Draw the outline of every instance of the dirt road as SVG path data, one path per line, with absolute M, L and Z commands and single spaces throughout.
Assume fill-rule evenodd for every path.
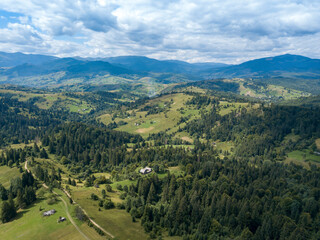
M 68 206 L 64 199 L 56 192 L 54 191 L 52 191 L 64 204 L 65 205 L 65 209 L 67 216 L 69 220 L 74 226 L 77 230 L 83 237 L 84 239 L 89 240 L 91 239 L 87 237 L 76 224 L 71 216 L 69 212 Z M 29 173 L 30 171 L 27 167 L 27 160 L 25 163 L 25 168 Z M 48 189 L 48 186 L 44 183 L 43 182 L 43 187 Z

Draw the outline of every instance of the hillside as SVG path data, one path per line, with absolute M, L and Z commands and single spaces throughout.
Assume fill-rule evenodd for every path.
M 1 207 L 12 204 L 8 196 L 13 196 L 13 205 L 17 207 L 16 215 L 3 218 L 0 229 L 4 237 L 10 239 L 23 235 L 27 238 L 78 239 L 81 233 L 90 239 L 104 239 L 113 235 L 118 239 L 142 239 L 159 237 L 170 240 L 199 236 L 226 237 L 232 238 L 246 234 L 253 235 L 259 239 L 269 233 L 263 232 L 268 220 L 276 230 L 270 237 L 291 236 L 291 232 L 286 232 L 286 226 L 290 223 L 294 232 L 300 231 L 309 236 L 318 236 L 316 231 L 300 223 L 301 219 L 308 215 L 308 224 L 313 224 L 319 211 L 309 207 L 318 204 L 319 199 L 314 197 L 318 187 L 313 176 L 319 176 L 320 158 L 317 154 L 320 144 L 319 114 L 316 96 L 286 102 L 286 105 L 270 104 L 266 101 L 238 95 L 236 91 L 243 82 L 239 78 L 237 82 L 206 83 L 201 81 L 197 87 L 192 85 L 176 88 L 173 92 L 150 98 L 142 98 L 128 91 L 107 91 L 103 88 L 90 92 L 63 92 L 56 90 L 43 90 L 13 86 L 3 86 L 0 90 L 1 110 L 0 134 L 2 138 L 0 154 L 0 179 Z M 52 208 L 56 209 L 58 214 L 43 218 L 41 213 Z M 293 207 L 299 201 L 299 212 L 287 211 L 287 202 Z M 145 176 L 138 171 L 147 166 L 153 171 Z M 57 224 L 57 216 L 67 216 L 67 221 Z M 34 179 L 23 170 L 26 165 L 34 175 Z M 25 180 L 8 181 L 14 174 Z M 86 216 L 91 218 L 103 231 L 86 220 Z M 56 195 L 44 188 L 43 184 L 50 187 Z M 220 212 L 224 203 L 229 211 Z M 255 206 L 259 206 L 260 214 L 255 214 Z M 252 209 L 248 215 L 243 213 L 247 208 Z M 221 93 L 215 87 L 226 88 Z M 87 213 L 79 212 L 79 205 Z M 274 202 L 275 208 L 266 207 Z M 21 192 L 19 183 L 26 189 Z M 295 191 L 299 187 L 307 191 Z M 239 210 L 231 210 L 231 205 Z M 250 202 L 246 196 L 252 196 Z
M 318 76 L 320 73 L 320 59 L 313 59 L 302 56 L 296 55 L 287 54 L 278 56 L 257 59 L 245 62 L 238 65 L 231 66 L 221 69 L 211 70 L 211 74 L 210 76 L 215 78 L 220 77 L 250 77 L 255 78 L 278 77 L 283 77 L 287 74 L 291 73 L 292 76 L 306 75 L 304 76 L 310 78 Z
M 303 56 L 286 54 L 278 56 L 259 59 L 252 60 L 241 64 L 218 69 L 212 69 L 209 71 L 204 71 L 200 75 L 208 79 L 217 78 L 244 78 L 259 84 L 272 84 L 301 91 L 305 91 L 314 94 L 319 94 L 320 90 L 320 83 L 319 79 L 320 75 L 320 59 L 311 59 Z
M 274 84 L 270 83 L 260 82 L 253 80 L 249 79 L 237 78 L 231 79 L 223 79 L 205 80 L 187 83 L 183 83 L 168 87 L 162 91 L 164 93 L 174 91 L 186 91 L 191 88 L 200 88 L 204 90 L 218 92 L 225 92 L 229 94 L 245 96 L 251 98 L 259 99 L 265 101 L 278 102 L 283 100 L 287 100 L 296 99 L 296 98 L 309 96 L 312 94 L 305 90 L 300 91 L 293 88 L 285 87 L 276 82 Z

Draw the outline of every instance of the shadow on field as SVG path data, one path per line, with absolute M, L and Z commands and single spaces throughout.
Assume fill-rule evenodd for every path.
M 24 209 L 18 212 L 17 213 L 17 214 L 13 220 L 14 221 L 19 219 L 23 217 L 23 215 L 27 213 L 28 212 L 30 211 L 26 209 Z
M 17 213 L 17 214 L 13 220 L 13 221 L 16 220 L 17 220 L 23 217 L 24 215 L 25 214 L 30 211 L 29 209 L 33 208 L 36 204 L 40 203 L 43 199 L 39 198 L 41 199 L 38 199 L 23 209 L 20 209 Z M 39 208 L 39 212 L 40 214 L 40 210 Z

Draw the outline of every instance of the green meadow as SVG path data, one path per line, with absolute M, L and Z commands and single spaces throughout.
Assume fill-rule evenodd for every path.
M 61 200 L 57 200 L 57 202 L 51 205 L 47 204 L 47 199 L 49 192 L 45 189 L 41 189 L 46 193 L 41 197 L 38 196 L 38 200 L 27 208 L 22 210 L 19 210 L 17 215 L 10 223 L 0 224 L 1 239 L 11 240 L 16 239 L 39 239 L 54 240 L 58 239 L 73 240 L 84 239 L 82 236 L 71 223 L 68 218 L 65 222 L 57 223 L 58 216 L 67 217 L 65 206 Z M 76 220 L 76 223 L 84 234 L 91 239 L 106 239 L 97 234 L 96 231 L 85 223 Z M 51 216 L 46 217 L 42 216 L 43 212 L 54 208 L 57 212 Z M 69 212 L 73 215 L 74 207 L 68 203 Z M 72 219 L 75 219 L 74 215 Z

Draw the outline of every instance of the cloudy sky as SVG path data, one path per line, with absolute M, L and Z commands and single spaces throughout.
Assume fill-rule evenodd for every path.
M 251 59 L 288 53 L 304 55 L 313 58 L 320 58 L 320 0 L 163 0 L 17 0 L 0 0 L 0 51 L 13 52 L 36 53 L 60 56 L 104 57 L 124 55 L 141 55 L 159 59 L 177 59 L 192 62 L 202 62 L 209 61 L 229 63 L 238 63 Z

